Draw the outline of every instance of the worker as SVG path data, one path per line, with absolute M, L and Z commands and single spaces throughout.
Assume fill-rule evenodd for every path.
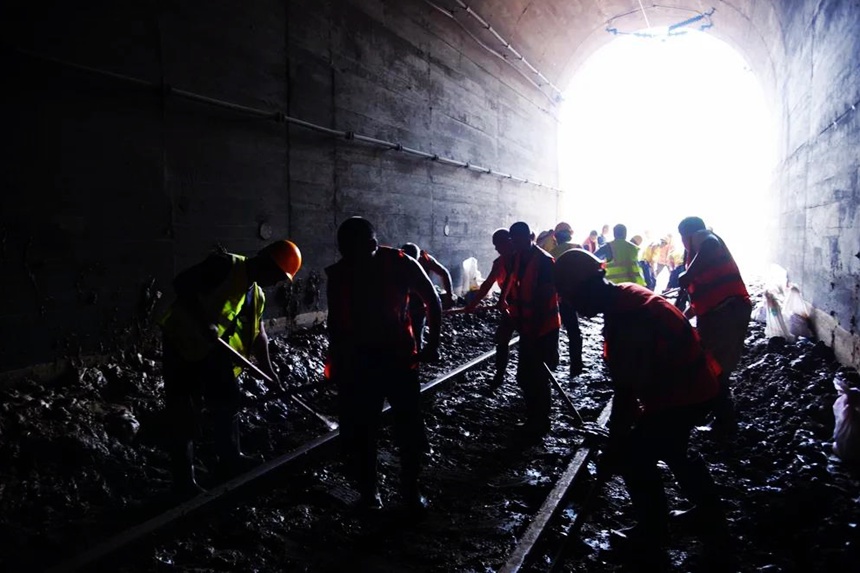
M 576 313 L 568 302 L 559 300 L 560 317 L 568 336 L 569 346 L 569 375 L 571 379 L 579 375 L 583 371 L 582 350 L 582 339 L 580 327 Z M 556 225 L 554 232 L 558 244 L 550 253 L 555 260 L 566 251 L 576 248 L 582 249 L 581 245 L 572 242 L 572 228 L 567 222 L 561 222 Z
M 387 398 L 392 410 L 395 435 L 400 451 L 402 499 L 409 509 L 419 511 L 426 509 L 427 501 L 419 489 L 419 474 L 423 455 L 428 448 L 421 408 L 418 363 L 438 359 L 442 304 L 431 281 L 417 261 L 398 249 L 379 246 L 373 225 L 362 217 L 351 217 L 342 223 L 337 232 L 337 243 L 342 259 L 326 268 L 327 278 L 329 354 L 326 373 L 336 382 L 339 394 L 341 436 L 360 495 L 359 506 L 368 510 L 382 507 L 377 478 L 377 443 L 383 404 Z M 428 326 L 427 345 L 418 353 L 407 309 L 412 296 L 420 297 L 424 304 Z
M 553 229 L 548 229 L 548 230 L 540 232 L 535 240 L 536 245 L 542 249 L 548 252 L 552 250 L 556 247 L 557 243 Z
M 639 263 L 639 251 L 637 246 L 626 240 L 627 230 L 626 226 L 618 223 L 613 229 L 614 240 L 606 243 L 593 254 L 606 261 L 606 271 L 607 279 L 617 283 L 624 282 L 631 282 L 642 286 L 646 285 Z
M 528 225 L 524 222 L 515 222 L 509 230 L 515 255 L 508 287 L 508 308 L 515 328 L 520 334 L 517 381 L 524 394 L 527 410 L 527 419 L 523 429 L 526 437 L 536 438 L 548 433 L 550 426 L 549 416 L 551 404 L 550 387 L 544 364 L 554 370 L 559 363 L 558 342 L 561 323 L 558 305 L 558 299 L 552 279 L 553 260 L 551 256 L 536 245 Z
M 729 381 L 730 373 L 736 368 L 743 350 L 752 308 L 748 292 L 737 265 L 723 240 L 714 233 L 706 228 L 702 219 L 694 216 L 683 219 L 678 227 L 687 256 L 687 269 L 678 276 L 678 286 L 686 291 L 690 304 L 685 313 L 688 317 L 695 316 L 698 331 L 704 346 L 719 363 L 722 369 L 720 380 L 720 399 L 714 413 L 714 420 L 711 427 L 722 437 L 730 437 L 735 428 L 734 408 Z
M 645 260 L 645 254 L 648 248 L 648 247 L 642 248 L 643 236 L 636 234 L 629 240 L 638 248 L 638 264 L 642 273 L 646 288 L 653 291 L 656 285 L 656 280 L 653 276 L 651 264 Z
M 571 250 L 561 256 L 555 265 L 555 282 L 560 298 L 569 301 L 580 315 L 588 317 L 604 314 L 604 357 L 615 392 L 609 422 L 609 436 L 597 465 L 604 476 L 619 471 L 625 481 L 637 520 L 636 526 L 612 532 L 613 543 L 647 553 L 667 545 L 669 514 L 658 461 L 664 461 L 673 473 L 683 494 L 694 504 L 694 509 L 675 514 L 689 522 L 692 518 L 717 540 L 725 535 L 725 520 L 715 485 L 703 460 L 687 448 L 691 430 L 705 418 L 718 393 L 719 366 L 702 348 L 696 331 L 671 303 L 636 284 L 614 284 L 605 278 L 604 262 L 585 250 Z
M 583 249 L 593 253 L 596 252 L 599 247 L 598 240 L 598 232 L 593 229 L 583 243 Z
M 483 282 L 473 298 L 465 307 L 466 312 L 474 312 L 480 302 L 489 292 L 493 285 L 503 288 L 511 268 L 513 256 L 513 247 L 508 229 L 500 228 L 493 233 L 492 240 L 495 249 L 499 255 L 493 262 L 490 274 Z M 495 362 L 496 369 L 493 380 L 490 384 L 490 389 L 495 390 L 503 384 L 509 359 L 509 344 L 513 334 L 513 323 L 507 311 L 505 296 L 501 295 L 497 306 L 502 311 L 500 320 L 495 333 L 494 340 L 496 349 Z
M 436 274 L 442 281 L 445 292 L 441 296 L 443 309 L 453 308 L 454 302 L 452 291 L 452 282 L 449 270 L 425 250 L 421 250 L 415 243 L 406 243 L 400 248 L 403 252 L 418 262 L 427 275 L 431 277 Z M 418 351 L 423 348 L 423 335 L 425 328 L 425 305 L 419 297 L 411 297 L 409 311 L 412 322 L 412 327 Z
M 261 319 L 265 301 L 263 289 L 284 280 L 292 281 L 301 266 L 301 253 L 294 243 L 284 240 L 272 243 L 250 258 L 225 252 L 215 253 L 200 263 L 180 273 L 173 282 L 176 298 L 160 322 L 163 333 L 163 367 L 166 408 L 171 425 L 171 458 L 174 488 L 180 495 L 198 493 L 193 463 L 195 431 L 198 425 L 201 399 L 205 399 L 214 423 L 214 439 L 220 469 L 225 476 L 246 469 L 257 461 L 243 454 L 240 449 L 238 415 L 240 392 L 237 379 L 242 370 L 231 351 L 223 346 L 219 339 L 246 358 L 254 355 L 261 370 L 272 379 L 266 383 L 271 391 L 280 390 L 280 383 L 270 360 L 267 336 Z
M 597 237 L 597 241 L 598 247 L 600 247 L 609 242 L 609 237 L 608 239 L 609 231 L 609 224 L 604 224 L 601 230 L 601 234 Z

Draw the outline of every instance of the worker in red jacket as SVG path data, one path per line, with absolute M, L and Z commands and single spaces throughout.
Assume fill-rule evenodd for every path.
M 416 260 L 431 280 L 434 275 L 440 278 L 445 291 L 441 296 L 443 309 L 450 309 L 454 304 L 452 284 L 450 273 L 446 267 L 426 251 L 421 249 L 414 243 L 406 243 L 400 248 L 404 253 Z M 413 334 L 419 352 L 423 346 L 423 335 L 425 328 L 425 305 L 419 297 L 411 297 L 409 310 L 412 323 Z
M 492 236 L 492 242 L 499 255 L 493 262 L 490 273 L 480 286 L 473 298 L 465 307 L 466 312 L 473 312 L 481 301 L 489 292 L 493 285 L 498 285 L 500 289 L 504 288 L 513 260 L 513 247 L 508 229 L 500 228 L 495 231 Z M 490 389 L 496 389 L 503 383 L 509 359 L 509 344 L 513 335 L 514 325 L 508 313 L 504 293 L 501 293 L 497 307 L 503 312 L 494 337 L 496 348 L 495 363 L 496 369 L 494 378 L 490 385 Z
M 560 296 L 571 303 L 580 315 L 588 317 L 604 314 L 604 356 L 615 391 L 609 425 L 610 436 L 600 463 L 601 471 L 619 470 L 625 481 L 637 519 L 636 526 L 612 533 L 614 542 L 645 552 L 667 546 L 669 514 L 658 461 L 663 461 L 669 466 L 682 492 L 694 505 L 694 509 L 678 513 L 679 518 L 697 522 L 715 535 L 724 535 L 725 521 L 714 483 L 703 460 L 687 448 L 692 428 L 702 422 L 712 408 L 719 389 L 719 365 L 702 348 L 696 331 L 672 304 L 641 286 L 628 283 L 617 285 L 606 280 L 604 264 L 591 253 L 576 249 L 560 255 L 555 268 L 555 283 Z
M 739 363 L 748 329 L 752 307 L 748 292 L 737 265 L 723 240 L 705 227 L 703 220 L 698 217 L 686 217 L 678 226 L 687 255 L 687 268 L 678 277 L 679 286 L 684 289 L 689 297 L 690 305 L 685 312 L 688 317 L 695 316 L 698 331 L 703 345 L 714 357 L 720 365 L 722 372 L 720 379 L 720 398 L 714 412 L 713 428 L 724 437 L 731 436 L 735 430 L 736 422 L 729 380 L 730 375 Z
M 338 247 L 342 257 L 337 263 L 326 268 L 327 281 L 329 351 L 327 371 L 338 387 L 340 407 L 341 437 L 361 496 L 360 505 L 368 509 L 381 508 L 382 502 L 377 483 L 377 442 L 383 405 L 387 398 L 392 410 L 395 437 L 400 449 L 402 498 L 409 508 L 419 510 L 426 508 L 427 501 L 420 491 L 418 480 L 422 455 L 428 449 L 421 409 L 418 362 L 437 359 L 440 338 L 441 302 L 430 280 L 417 261 L 397 249 L 379 246 L 374 228 L 370 222 L 360 217 L 352 217 L 343 222 L 337 232 Z M 420 296 L 426 309 L 428 325 L 427 343 L 421 352 L 417 351 L 408 309 L 411 296 Z
M 515 328 L 520 334 L 517 381 L 523 392 L 527 409 L 527 419 L 524 429 L 527 436 L 538 437 L 547 433 L 550 428 L 551 399 L 549 382 L 544 364 L 554 370 L 559 364 L 558 340 L 561 323 L 558 300 L 552 274 L 554 261 L 550 255 L 535 244 L 529 226 L 524 222 L 517 222 L 511 226 L 509 232 L 515 254 L 511 272 L 506 286 L 508 309 Z

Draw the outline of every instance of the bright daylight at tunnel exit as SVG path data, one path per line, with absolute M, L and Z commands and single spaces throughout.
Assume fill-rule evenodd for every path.
M 185 0 L 172 2 L 7 0 L 0 5 L 4 153 L 0 157 L 0 278 L 0 572 L 289 571 L 384 573 L 848 573 L 860 562 L 860 2 L 855 0 Z
M 558 155 L 560 187 L 565 190 L 560 205 L 561 218 L 569 218 L 579 240 L 606 224 L 624 223 L 628 228 L 628 237 L 640 234 L 647 245 L 672 233 L 681 249 L 676 224 L 688 215 L 699 215 L 726 240 L 743 270 L 760 277 L 767 273 L 770 218 L 767 199 L 776 157 L 776 135 L 773 109 L 764 98 L 760 82 L 742 56 L 725 42 L 695 30 L 670 35 L 665 30 L 617 37 L 591 55 L 565 90 L 560 118 Z

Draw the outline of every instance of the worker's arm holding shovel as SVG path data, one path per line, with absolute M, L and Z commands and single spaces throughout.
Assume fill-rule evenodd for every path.
M 427 342 L 418 357 L 420 362 L 432 362 L 439 359 L 438 353 L 440 342 L 442 307 L 441 300 L 427 274 L 418 263 L 409 266 L 409 273 L 407 279 L 409 289 L 420 297 L 424 303 L 427 320 L 428 331 Z
M 283 392 L 284 388 L 279 378 L 272 365 L 268 345 L 269 340 L 266 333 L 262 320 L 259 325 L 259 334 L 254 341 L 252 347 L 252 351 L 261 371 L 268 376 L 269 379 L 264 379 L 267 388 L 272 392 Z

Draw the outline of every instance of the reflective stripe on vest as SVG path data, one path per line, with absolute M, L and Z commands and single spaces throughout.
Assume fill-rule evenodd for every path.
M 166 336 L 186 361 L 197 361 L 206 357 L 213 350 L 213 343 L 205 329 L 208 324 L 216 324 L 218 337 L 228 336 L 224 339 L 232 347 L 246 357 L 250 356 L 253 342 L 260 333 L 260 321 L 265 303 L 265 297 L 261 288 L 255 283 L 249 285 L 246 258 L 240 255 L 228 254 L 231 264 L 231 268 L 225 279 L 210 292 L 198 295 L 197 299 L 206 324 L 200 324 L 201 317 L 197 317 L 179 301 L 173 303 L 160 322 Z M 251 299 L 253 311 L 243 311 L 246 297 Z M 237 366 L 234 370 L 237 376 L 242 369 Z
M 548 260 L 544 264 L 552 264 L 552 260 L 548 253 L 536 246 L 532 246 L 528 252 L 530 257 L 522 276 L 518 275 L 521 263 L 521 254 L 516 255 L 510 279 L 508 295 L 509 311 L 521 335 L 539 337 L 560 328 L 561 324 L 558 302 L 558 296 L 553 288 L 552 295 L 541 300 L 535 300 L 538 287 L 538 277 L 542 260 Z
M 625 361 L 627 357 L 613 355 L 613 340 L 623 335 L 631 320 L 654 327 L 655 341 L 653 350 L 654 364 L 652 375 L 643 377 L 651 384 L 647 386 L 641 385 L 635 389 L 636 397 L 647 412 L 702 403 L 716 396 L 719 389 L 718 379 L 721 369 L 715 359 L 702 348 L 699 336 L 680 311 L 665 299 L 637 285 L 618 285 L 622 292 L 618 304 L 631 307 L 630 311 L 622 311 L 607 318 L 604 345 L 604 358 L 610 366 L 613 360 Z
M 628 282 L 638 284 L 644 287 L 645 283 L 642 273 L 641 268 L 638 263 L 638 247 L 635 245 L 625 240 L 618 239 L 610 242 L 612 253 L 612 261 L 606 263 L 606 279 L 615 283 Z
M 687 288 L 693 310 L 697 316 L 703 315 L 727 299 L 733 297 L 741 297 L 749 301 L 749 296 L 737 265 L 722 239 L 714 235 L 718 239 L 720 246 L 711 267 L 694 277 Z

